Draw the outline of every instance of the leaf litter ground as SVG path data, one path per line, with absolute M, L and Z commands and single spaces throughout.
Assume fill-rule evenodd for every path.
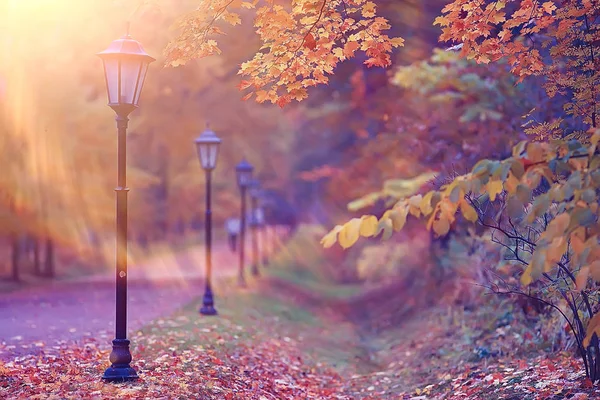
M 105 331 L 97 340 L 91 339 L 48 346 L 41 342 L 32 343 L 32 354 L 11 356 L 8 349 L 0 347 L 0 398 L 21 399 L 199 398 L 204 399 L 449 399 L 594 399 L 600 395 L 585 378 L 579 361 L 569 353 L 543 352 L 545 343 L 536 325 L 515 311 L 512 318 L 497 315 L 499 303 L 464 312 L 439 306 L 431 307 L 416 316 L 407 315 L 402 324 L 389 326 L 376 332 L 371 325 L 352 323 L 342 300 L 323 299 L 320 303 L 292 285 L 274 285 L 270 282 L 218 298 L 219 317 L 215 318 L 198 315 L 196 301 L 168 318 L 159 319 L 132 335 L 134 364 L 140 375 L 140 381 L 120 384 L 104 384 L 99 379 L 108 362 L 110 334 Z M 380 319 L 393 319 L 381 312 Z

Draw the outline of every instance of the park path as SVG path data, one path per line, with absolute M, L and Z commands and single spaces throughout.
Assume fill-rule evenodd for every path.
M 115 285 L 114 269 L 107 269 L 105 273 L 73 280 L 57 282 L 42 286 L 32 287 L 0 295 L 0 353 L 23 354 L 36 352 L 42 348 L 88 337 L 110 341 L 114 333 L 115 305 Z M 130 335 L 145 324 L 161 316 L 166 316 L 203 293 L 204 259 L 204 247 L 198 246 L 177 253 L 158 256 L 141 264 L 129 266 L 128 291 L 128 331 Z M 213 275 L 216 279 L 234 275 L 237 267 L 235 254 L 231 253 L 224 243 L 216 243 L 213 255 Z

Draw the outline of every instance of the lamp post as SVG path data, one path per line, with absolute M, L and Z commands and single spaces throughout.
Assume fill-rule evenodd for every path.
M 118 185 L 116 189 L 116 301 L 116 325 L 115 338 L 112 342 L 112 351 L 110 355 L 111 366 L 104 372 L 103 379 L 107 381 L 125 381 L 138 379 L 136 372 L 130 365 L 132 358 L 129 347 L 130 342 L 126 337 L 127 311 L 127 193 L 129 189 L 126 186 L 126 132 L 130 113 L 134 111 L 137 107 L 149 64 L 155 60 L 146 53 L 140 43 L 136 41 L 127 33 L 125 36 L 112 42 L 107 49 L 97 54 L 103 60 L 108 97 L 108 105 L 115 111 L 118 134 Z
M 253 166 L 244 159 L 236 166 L 237 182 L 240 189 L 241 204 L 240 227 L 240 240 L 239 263 L 238 285 L 245 286 L 244 264 L 245 258 L 245 240 L 246 218 L 246 191 L 252 179 Z
M 251 224 L 252 238 L 253 260 L 251 270 L 253 276 L 259 276 L 259 271 L 258 267 L 259 259 L 259 252 L 257 230 L 258 230 L 257 209 L 257 205 L 258 197 L 260 193 L 260 182 L 255 179 L 251 181 L 250 188 L 251 207 L 252 213 Z
M 201 165 L 205 172 L 206 189 L 205 232 L 205 247 L 206 265 L 205 292 L 203 298 L 203 304 L 199 312 L 204 315 L 216 315 L 217 311 L 214 307 L 214 302 L 211 282 L 212 268 L 212 231 L 211 196 L 212 172 L 216 165 L 221 139 L 217 137 L 215 133 L 209 129 L 208 123 L 206 129 L 195 141 L 198 157 Z
M 259 219 L 258 217 L 259 229 L 259 235 L 260 249 L 262 256 L 262 263 L 264 267 L 268 266 L 269 260 L 268 258 L 269 256 L 267 252 L 267 227 L 265 222 L 264 211 L 262 207 L 259 207 L 258 210 Z

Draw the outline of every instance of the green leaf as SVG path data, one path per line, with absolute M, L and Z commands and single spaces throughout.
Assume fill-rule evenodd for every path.
M 596 222 L 596 217 L 592 211 L 588 208 L 577 207 L 574 211 L 571 212 L 571 217 L 569 226 L 568 231 L 575 228 L 579 226 L 587 227 L 591 225 Z
M 457 185 L 457 186 L 453 188 L 450 194 L 449 198 L 451 202 L 456 203 L 460 200 L 462 191 L 461 187 Z
M 531 198 L 532 192 L 530 188 L 526 185 L 522 183 L 521 183 L 517 185 L 516 191 L 516 195 L 519 199 L 522 205 L 525 204 L 529 203 Z
M 472 174 L 476 176 L 482 175 L 486 173 L 488 170 L 491 163 L 491 161 L 489 160 L 482 160 L 475 164 L 475 165 L 472 170 Z
M 524 206 L 523 204 L 518 197 L 514 196 L 511 196 L 507 202 L 507 206 L 506 209 L 510 217 L 515 218 L 517 218 L 524 214 Z
M 524 174 L 525 170 L 523 164 L 518 160 L 513 160 L 511 164 L 510 165 L 510 170 L 515 177 L 520 180 Z
M 581 199 L 588 204 L 590 204 L 596 201 L 596 194 L 594 189 L 588 188 L 581 193 Z

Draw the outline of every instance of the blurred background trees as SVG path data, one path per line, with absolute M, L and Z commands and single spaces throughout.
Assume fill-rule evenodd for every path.
M 214 179 L 215 227 L 238 213 L 238 194 L 233 167 L 244 156 L 254 165 L 265 190 L 265 214 L 270 224 L 303 222 L 330 225 L 348 219 L 347 203 L 379 189 L 385 180 L 409 180 L 420 174 L 444 171 L 464 172 L 482 157 L 504 155 L 520 137 L 514 133 L 524 121 L 521 117 L 541 101 L 539 85 L 534 81 L 517 85 L 504 65 L 482 66 L 458 58 L 454 52 L 437 49 L 440 29 L 431 24 L 447 1 L 402 0 L 377 2 L 377 13 L 390 21 L 389 37 L 404 37 L 406 45 L 393 53 L 391 68 L 369 68 L 364 65 L 367 56 L 361 53 L 337 66 L 327 86 L 310 87 L 308 100 L 284 107 L 241 101 L 239 67 L 261 48 L 250 14 L 243 16 L 241 25 L 222 27 L 226 34 L 218 37 L 222 55 L 202 58 L 174 68 L 165 68 L 163 51 L 180 31 L 170 28 L 199 5 L 197 0 L 135 0 L 71 2 L 67 0 L 37 0 L 29 2 L 3 2 L 0 23 L 5 51 L 0 59 L 0 81 L 2 165 L 0 207 L 4 274 L 18 279 L 19 269 L 41 275 L 55 273 L 54 257 L 64 273 L 112 266 L 114 247 L 114 188 L 116 180 L 116 130 L 111 110 L 107 107 L 101 65 L 95 54 L 126 30 L 126 21 L 131 21 L 131 34 L 159 61 L 151 64 L 140 107 L 132 116 L 128 141 L 130 188 L 130 239 L 144 249 L 163 242 L 178 246 L 196 242 L 202 231 L 203 178 L 192 142 L 208 121 L 224 142 Z M 345 260 L 354 278 L 364 277 L 371 252 L 362 256 L 358 254 L 327 255 Z M 374 213 L 385 211 L 385 203 L 372 204 Z

